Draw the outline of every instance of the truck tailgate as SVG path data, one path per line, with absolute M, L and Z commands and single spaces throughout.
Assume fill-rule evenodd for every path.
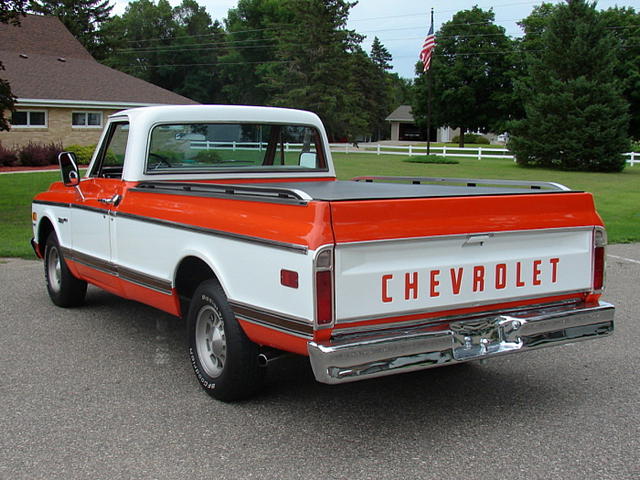
M 337 325 L 372 319 L 432 311 L 457 309 L 534 298 L 541 298 L 591 290 L 592 277 L 592 242 L 594 225 L 602 225 L 589 194 L 572 192 L 529 195 L 409 199 L 332 202 L 332 219 L 336 243 L 335 258 L 335 308 Z

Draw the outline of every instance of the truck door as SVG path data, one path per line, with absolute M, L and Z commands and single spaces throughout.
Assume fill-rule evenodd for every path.
M 81 182 L 80 189 L 83 197 L 77 202 L 73 204 L 71 226 L 74 257 L 83 276 L 89 277 L 100 286 L 112 291 L 118 289 L 117 270 L 112 262 L 111 245 L 111 233 L 114 213 L 119 204 L 123 190 L 122 171 L 129 130 L 127 122 L 115 122 L 110 125 L 101 145 L 98 155 L 87 178 Z

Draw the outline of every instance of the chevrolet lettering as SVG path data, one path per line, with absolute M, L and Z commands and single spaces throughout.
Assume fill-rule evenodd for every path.
M 33 199 L 33 248 L 44 261 L 45 282 L 53 303 L 64 308 L 82 304 L 88 283 L 174 315 L 187 323 L 187 355 L 202 389 L 219 400 L 230 401 L 250 396 L 259 389 L 269 364 L 284 354 L 307 355 L 317 381 L 334 384 L 517 353 L 606 336 L 613 332 L 614 306 L 603 302 L 606 232 L 590 195 L 555 183 L 431 177 L 361 177 L 346 181 L 337 181 L 325 130 L 316 114 L 299 110 L 258 107 L 197 105 L 146 107 L 119 112 L 110 117 L 86 173 L 81 177 L 73 153 L 60 154 L 61 180 Z

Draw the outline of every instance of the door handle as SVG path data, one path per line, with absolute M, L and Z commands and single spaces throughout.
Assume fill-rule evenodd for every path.
M 118 206 L 122 198 L 119 194 L 115 194 L 110 198 L 102 198 L 98 199 L 99 202 L 108 205 Z

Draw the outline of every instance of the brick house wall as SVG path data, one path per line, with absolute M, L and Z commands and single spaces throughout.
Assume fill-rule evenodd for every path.
M 50 107 L 46 108 L 32 107 L 23 109 L 19 108 L 16 110 L 46 112 L 47 127 L 27 127 L 13 126 L 10 132 L 0 132 L 0 143 L 8 147 L 25 145 L 30 142 L 46 144 L 51 143 L 60 143 L 64 147 L 74 144 L 83 145 L 93 145 L 97 143 L 107 120 L 108 116 L 118 111 L 113 109 L 105 110 L 74 108 L 66 108 Z M 102 113 L 102 126 L 92 126 L 88 127 L 72 125 L 72 116 L 73 112 L 81 112 Z M 7 112 L 9 119 L 11 114 Z

